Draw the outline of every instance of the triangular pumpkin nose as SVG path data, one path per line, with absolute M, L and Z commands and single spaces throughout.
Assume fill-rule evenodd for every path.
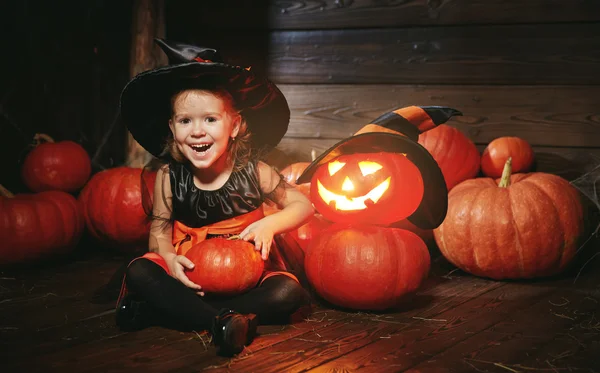
M 345 191 L 350 191 L 354 190 L 354 186 L 352 182 L 349 178 L 347 175 L 342 185 L 342 190 Z

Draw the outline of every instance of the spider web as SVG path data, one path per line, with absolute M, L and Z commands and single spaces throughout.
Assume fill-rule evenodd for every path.
M 574 180 L 570 181 L 570 184 L 580 191 L 583 197 L 583 203 L 585 211 L 585 220 L 586 234 L 589 233 L 588 237 L 584 239 L 577 251 L 578 255 L 586 245 L 591 241 L 596 241 L 600 236 L 599 232 L 600 230 L 600 164 L 598 164 L 590 170 Z M 574 281 L 575 282 L 583 270 L 585 266 L 600 254 L 600 250 L 597 250 L 583 265 L 580 269 Z

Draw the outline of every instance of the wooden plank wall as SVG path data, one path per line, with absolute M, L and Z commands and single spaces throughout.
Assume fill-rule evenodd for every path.
M 218 47 L 234 63 L 246 64 L 267 73 L 277 83 L 288 98 L 292 111 L 290 128 L 279 148 L 296 160 L 308 160 L 312 148 L 319 153 L 381 114 L 399 106 L 416 105 L 447 105 L 461 110 L 465 115 L 448 122 L 466 133 L 481 149 L 494 138 L 506 135 L 519 136 L 529 141 L 538 153 L 538 169 L 572 177 L 578 175 L 572 170 L 588 168 L 600 161 L 600 2 L 592 0 L 480 0 L 408 0 L 238 1 L 224 0 L 210 5 L 205 2 L 176 1 L 167 3 L 167 37 Z
M 122 164 L 124 158 L 125 128 L 118 120 L 118 102 L 120 91 L 128 80 L 132 1 L 111 0 L 91 1 L 69 0 L 54 1 L 36 0 L 21 0 L 17 1 L 5 1 L 0 4 L 0 12 L 4 17 L 3 48 L 0 87 L 0 158 L 4 162 L 0 182 L 15 192 L 27 191 L 20 179 L 20 165 L 36 132 L 50 134 L 56 141 L 71 140 L 80 143 L 94 159 L 94 171 Z

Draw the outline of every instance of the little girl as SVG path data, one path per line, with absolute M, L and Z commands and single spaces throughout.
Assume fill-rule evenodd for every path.
M 292 243 L 281 234 L 301 225 L 314 213 L 311 204 L 303 194 L 285 183 L 279 174 L 267 164 L 257 160 L 260 151 L 276 145 L 286 132 L 289 120 L 289 109 L 283 95 L 271 82 L 252 73 L 247 69 L 222 63 L 215 50 L 156 40 L 168 57 L 171 65 L 139 74 L 126 85 L 121 95 L 121 113 L 136 141 L 152 154 L 167 161 L 158 171 L 154 188 L 149 253 L 133 260 L 128 266 L 117 306 L 117 325 L 124 330 L 138 330 L 155 323 L 191 330 L 208 330 L 222 354 L 231 355 L 241 352 L 253 339 L 258 321 L 266 323 L 288 317 L 309 300 L 308 294 L 300 284 L 297 275 L 301 272 L 302 260 Z M 204 294 L 201 284 L 193 283 L 185 274 L 195 266 L 184 254 L 199 241 L 234 234 L 252 243 L 265 261 L 265 272 L 258 286 L 239 296 L 223 298 Z M 282 210 L 265 217 L 261 205 L 266 198 L 275 202 Z

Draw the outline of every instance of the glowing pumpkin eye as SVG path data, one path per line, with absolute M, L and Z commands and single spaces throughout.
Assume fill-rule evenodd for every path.
M 330 177 L 331 176 L 338 172 L 341 168 L 342 169 L 345 165 L 346 164 L 338 161 L 333 161 L 328 164 L 328 169 Z
M 375 172 L 383 168 L 384 167 L 375 162 L 369 161 L 362 161 L 358 163 L 359 167 L 363 176 L 366 176 Z

